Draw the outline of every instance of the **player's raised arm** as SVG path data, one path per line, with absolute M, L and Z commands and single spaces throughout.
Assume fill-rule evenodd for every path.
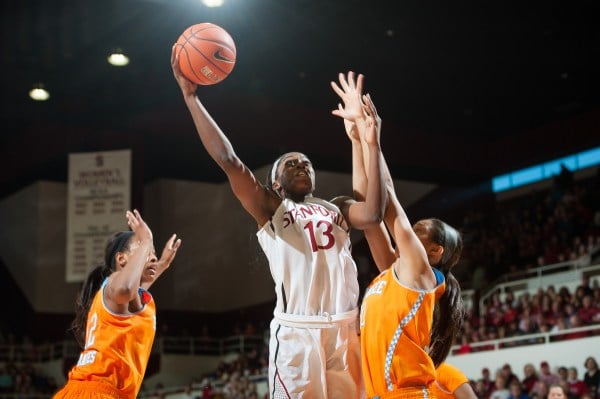
M 186 78 L 181 72 L 178 61 L 176 47 L 172 49 L 171 64 L 175 78 L 181 88 L 186 105 L 190 112 L 202 144 L 209 154 L 226 174 L 234 193 L 247 211 L 252 215 L 259 225 L 266 223 L 281 201 L 275 194 L 258 181 L 252 172 L 237 156 L 230 141 L 215 122 L 196 95 L 197 85 Z

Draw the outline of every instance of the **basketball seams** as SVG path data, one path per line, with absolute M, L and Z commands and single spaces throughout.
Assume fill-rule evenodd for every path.
M 188 66 L 189 70 L 193 73 L 197 80 L 202 81 L 207 81 L 208 79 L 204 75 L 200 74 L 198 74 L 192 63 L 188 54 L 188 49 L 182 46 L 181 50 L 180 50 L 179 54 L 180 58 L 183 51 L 186 59 L 184 59 Z M 211 61 L 207 59 L 205 55 L 199 52 L 197 52 L 201 55 L 209 62 Z
M 220 41 L 198 37 L 193 36 L 194 39 L 199 40 L 197 41 L 202 41 L 219 45 L 219 46 L 223 47 L 228 50 L 235 54 L 237 49 L 230 47 L 229 43 L 225 43 Z M 184 43 L 189 43 L 194 49 L 198 50 L 198 49 L 190 40 L 192 36 L 188 37 L 183 36 L 185 40 Z
M 233 39 L 231 37 L 229 38 L 231 42 L 220 41 L 217 39 L 208 38 L 200 36 L 199 38 L 197 35 L 198 33 L 205 32 L 209 30 L 214 30 L 217 34 L 221 33 L 227 33 L 222 28 L 212 25 L 214 26 L 209 26 L 201 28 L 194 30 L 194 26 L 190 27 L 183 35 L 188 41 L 191 36 L 195 38 L 195 39 L 207 41 L 218 44 L 226 48 L 235 53 L 235 47 L 233 43 Z M 185 34 L 189 30 L 190 37 L 186 37 Z
M 192 49 L 193 49 L 209 63 L 216 68 L 222 73 L 227 75 L 229 72 L 224 69 L 214 62 L 213 59 L 206 55 L 198 48 L 192 43 L 191 42 L 187 42 Z M 189 50 L 184 46 L 183 45 L 180 51 L 180 52 L 185 49 L 186 51 L 185 55 L 191 69 L 196 74 L 195 68 L 194 68 L 192 62 L 191 64 L 190 58 L 188 52 Z
M 223 42 L 225 41 L 220 41 L 216 39 L 212 39 L 200 36 L 196 36 L 196 32 L 190 32 L 190 36 L 186 36 L 185 31 L 183 35 L 183 39 L 184 38 L 186 43 L 191 43 L 189 40 L 193 38 L 199 41 L 205 41 L 210 43 L 217 44 L 225 48 L 234 53 L 236 52 L 235 46 L 232 47 L 231 43 Z M 207 29 L 203 29 L 202 31 L 206 30 Z

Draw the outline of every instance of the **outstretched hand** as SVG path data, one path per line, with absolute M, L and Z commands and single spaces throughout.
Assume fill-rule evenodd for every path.
M 351 141 L 356 140 L 356 141 L 360 141 L 360 136 L 358 130 L 358 129 L 355 123 L 349 120 L 344 118 L 343 120 L 344 126 L 346 133 Z M 340 112 L 344 112 L 341 104 L 338 104 L 338 108 Z
M 380 140 L 380 136 L 382 120 L 378 114 L 374 104 L 369 94 L 365 94 L 367 95 L 363 95 L 363 106 L 364 112 L 366 116 L 366 128 L 365 135 L 364 139 L 367 144 L 379 144 Z
M 134 209 L 133 212 L 128 210 L 126 213 L 127 222 L 129 226 L 136 236 L 138 240 L 143 241 L 148 241 L 152 242 L 153 238 L 152 232 L 146 223 L 142 218 L 141 215 L 137 209 Z
M 339 96 L 343 103 L 343 105 L 338 103 L 338 109 L 332 111 L 332 114 L 355 123 L 360 118 L 364 118 L 363 103 L 362 105 L 361 99 L 364 77 L 361 73 L 355 78 L 355 73 L 351 71 L 347 73 L 347 77 L 342 73 L 339 74 L 339 85 L 335 82 L 331 81 L 331 86 L 335 93 Z
M 174 44 L 172 48 L 171 60 L 171 64 L 174 76 L 180 87 L 184 95 L 192 95 L 196 92 L 198 85 L 194 83 L 185 77 L 182 73 L 179 64 L 179 53 L 180 49 L 178 45 Z
M 166 243 L 160 258 L 157 262 L 162 270 L 168 268 L 174 259 L 181 244 L 181 239 L 178 239 L 176 234 L 173 234 Z

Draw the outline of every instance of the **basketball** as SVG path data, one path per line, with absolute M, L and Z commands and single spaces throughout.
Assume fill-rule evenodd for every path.
M 220 82 L 226 78 L 231 72 L 234 67 L 236 60 L 236 49 L 234 41 L 227 31 L 219 26 L 211 23 L 202 23 L 189 26 L 180 36 L 177 41 L 179 60 L 179 64 L 182 74 L 191 81 L 197 84 L 204 85 L 212 85 Z

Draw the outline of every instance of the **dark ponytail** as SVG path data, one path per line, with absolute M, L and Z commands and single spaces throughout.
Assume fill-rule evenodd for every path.
M 437 368 L 447 357 L 454 342 L 454 340 L 460 329 L 464 318 L 464 306 L 461 294 L 461 289 L 459 283 L 449 271 L 445 276 L 446 282 L 446 286 L 445 291 L 438 301 L 435 308 L 431 338 L 430 350 L 429 354 Z
M 430 350 L 429 354 L 436 367 L 444 361 L 448 355 L 455 338 L 461 327 L 464 316 L 464 306 L 462 298 L 460 285 L 451 272 L 452 268 L 459 262 L 463 246 L 461 234 L 450 226 L 438 219 L 429 219 L 431 223 L 431 240 L 444 248 L 442 258 L 438 264 L 434 266 L 444 274 L 446 283 L 445 291 L 438 301 L 434 311 Z
M 133 232 L 129 231 L 114 233 L 106 243 L 104 264 L 96 267 L 90 272 L 84 281 L 76 299 L 75 317 L 71 324 L 71 329 L 76 340 L 82 349 L 85 347 L 85 338 L 87 318 L 90 307 L 96 292 L 100 289 L 103 282 L 115 269 L 115 257 L 117 253 L 125 251 L 129 246 L 129 239 L 133 236 Z

